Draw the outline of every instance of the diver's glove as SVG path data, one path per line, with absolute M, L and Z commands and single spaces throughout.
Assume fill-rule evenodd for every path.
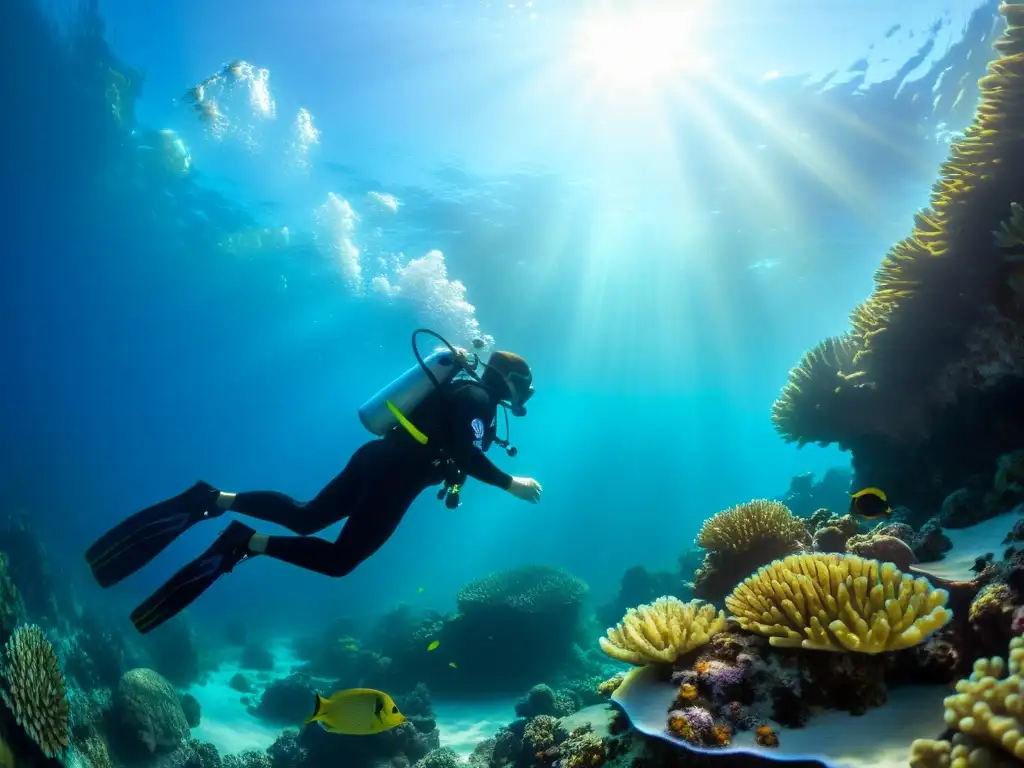
M 535 504 L 539 502 L 542 491 L 542 487 L 534 478 L 516 477 L 512 477 L 511 481 L 507 489 L 509 493 L 522 500 Z

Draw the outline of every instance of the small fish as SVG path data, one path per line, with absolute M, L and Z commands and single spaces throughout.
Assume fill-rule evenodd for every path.
M 425 592 L 425 588 L 423 587 L 419 587 L 417 591 L 419 593 L 417 594 L 422 594 Z
M 428 645 L 426 650 L 429 652 L 434 650 L 438 648 L 440 644 L 438 640 L 434 640 Z
M 307 725 L 317 721 L 328 732 L 350 735 L 370 735 L 389 730 L 405 722 L 406 718 L 401 713 L 391 697 L 387 694 L 377 690 L 364 688 L 354 688 L 335 692 L 327 699 L 317 693 L 314 712 L 303 724 Z
M 878 488 L 868 487 L 851 495 L 850 513 L 855 514 L 866 519 L 874 519 L 891 515 L 893 509 L 888 505 L 886 494 Z
M 457 669 L 457 666 L 455 662 L 453 661 L 448 663 L 449 666 L 454 669 Z

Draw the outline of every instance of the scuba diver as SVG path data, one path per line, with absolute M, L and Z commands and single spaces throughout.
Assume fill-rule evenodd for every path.
M 452 510 L 459 505 L 461 487 L 467 476 L 505 490 L 521 500 L 537 504 L 543 488 L 535 479 L 505 474 L 483 454 L 495 443 L 513 457 L 517 452 L 508 441 L 508 413 L 525 417 L 525 404 L 533 394 L 532 373 L 523 358 L 510 352 L 494 351 L 485 364 L 477 355 L 454 347 L 434 332 L 421 329 L 413 333 L 413 350 L 418 363 L 366 402 L 358 412 L 363 425 L 378 437 L 357 448 L 345 468 L 310 501 L 303 503 L 276 491 L 224 492 L 201 480 L 182 493 L 136 513 L 99 538 L 85 554 L 98 585 L 108 588 L 139 570 L 196 523 L 231 512 L 286 527 L 297 536 L 265 535 L 238 521 L 232 521 L 205 552 L 182 569 L 131 613 L 131 620 L 140 633 L 148 633 L 186 608 L 220 577 L 251 556 L 263 555 L 332 577 L 345 576 L 386 544 L 414 500 L 429 486 L 443 484 L 438 496 Z M 417 350 L 416 337 L 423 332 L 439 338 L 445 345 L 424 359 Z M 345 518 L 345 523 L 335 542 L 311 536 Z M 505 411 L 505 439 L 497 437 L 497 408 Z

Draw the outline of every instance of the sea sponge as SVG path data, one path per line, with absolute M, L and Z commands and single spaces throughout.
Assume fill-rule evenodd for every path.
M 949 766 L 956 768 L 979 765 L 999 765 L 1008 755 L 1024 761 L 1024 652 L 1024 637 L 1017 636 L 1010 641 L 1008 665 L 1001 657 L 983 658 L 976 660 L 972 674 L 956 684 L 956 693 L 944 699 L 946 724 L 958 731 L 951 743 L 924 739 L 916 740 L 911 746 L 911 768 L 934 768 Z
M 629 609 L 619 624 L 607 631 L 607 636 L 599 639 L 601 650 L 614 659 L 638 666 L 654 663 L 672 663 L 680 656 L 707 643 L 711 637 L 724 629 L 726 623 L 724 611 L 716 611 L 714 606 L 696 601 L 685 603 L 674 597 L 664 596 L 652 603 Z
M 834 651 L 854 651 L 873 654 L 916 646 L 951 619 L 952 613 L 945 607 L 949 593 L 932 587 L 926 579 L 904 575 L 891 563 L 881 564 L 852 555 L 810 554 L 796 555 L 771 563 L 741 583 L 726 600 L 726 605 L 743 629 L 769 637 L 771 646 Z
M 64 679 L 55 650 L 37 625 L 23 625 L 14 630 L 6 645 L 2 670 L 3 685 L 0 695 L 18 723 L 47 756 L 52 758 L 63 753 L 70 743 L 69 705 Z
M 698 545 L 709 550 L 747 551 L 766 539 L 774 540 L 788 546 L 795 541 L 801 541 L 807 538 L 807 532 L 802 520 L 794 516 L 787 506 L 779 502 L 765 499 L 756 499 L 719 512 L 704 522 L 696 540 Z

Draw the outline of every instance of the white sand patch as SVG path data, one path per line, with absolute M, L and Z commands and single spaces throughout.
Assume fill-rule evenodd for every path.
M 433 707 L 439 731 L 441 747 L 450 747 L 465 760 L 479 743 L 494 736 L 500 727 L 509 723 L 516 719 L 513 699 L 470 701 L 469 702 L 433 701 Z
M 246 670 L 236 663 L 224 663 L 201 683 L 194 684 L 185 691 L 199 700 L 201 712 L 200 725 L 191 731 L 192 738 L 213 744 L 221 755 L 234 754 L 250 749 L 265 750 L 274 742 L 283 729 L 279 726 L 267 724 L 250 714 L 242 700 L 246 696 L 256 702 L 264 686 L 271 680 L 288 675 L 300 662 L 292 655 L 289 647 L 283 645 L 270 648 L 276 664 L 270 672 Z M 242 693 L 230 687 L 229 682 L 238 673 L 243 674 L 254 686 L 253 693 Z

